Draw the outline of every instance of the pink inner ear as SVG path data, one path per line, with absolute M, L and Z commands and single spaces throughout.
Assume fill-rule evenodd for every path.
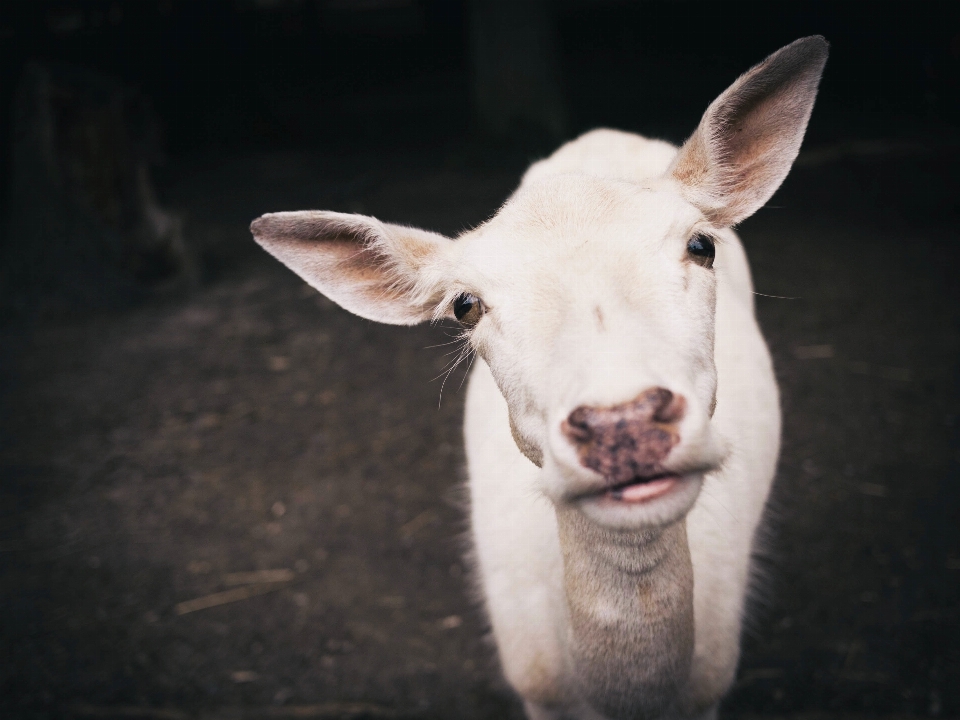
M 347 279 L 365 286 L 381 286 L 388 285 L 385 269 L 386 260 L 371 247 L 362 245 L 351 239 L 345 241 L 338 237 L 333 239 L 322 239 L 322 253 L 324 257 L 315 264 L 317 272 L 335 278 Z M 306 252 L 313 250 L 315 258 L 316 245 L 308 245 L 304 243 Z
M 398 303 L 405 304 L 404 285 L 392 271 L 391 262 L 372 246 L 362 244 L 353 236 L 316 237 L 312 239 L 304 239 L 304 233 L 297 237 L 274 238 L 262 243 L 266 249 L 305 279 L 309 283 L 337 302 L 348 296 L 355 301 L 364 301 L 370 303 Z
M 442 238 L 417 230 L 382 224 L 374 218 L 321 211 L 266 214 L 253 222 L 251 228 L 255 238 L 264 248 L 314 287 L 347 310 L 371 320 L 395 324 L 414 324 L 430 318 L 429 309 L 421 306 L 413 294 L 420 263 Z
M 801 39 L 781 49 L 743 75 L 708 108 L 697 130 L 678 153 L 671 172 L 689 191 L 691 199 L 714 224 L 725 226 L 740 222 L 761 207 L 773 194 L 786 176 L 798 152 L 813 106 L 819 81 L 827 57 L 827 43 L 820 36 Z

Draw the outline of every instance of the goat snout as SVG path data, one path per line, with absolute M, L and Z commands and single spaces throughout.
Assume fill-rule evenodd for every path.
M 660 387 L 655 387 L 644 392 L 634 400 L 610 407 L 578 406 L 562 424 L 563 434 L 576 448 L 581 464 L 601 474 L 612 484 L 624 483 L 662 473 L 661 464 L 679 440 L 678 424 L 683 417 L 686 404 L 682 396 Z

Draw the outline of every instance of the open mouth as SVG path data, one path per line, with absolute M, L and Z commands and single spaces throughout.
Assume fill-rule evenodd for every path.
M 611 482 L 610 477 L 605 484 L 593 484 L 592 488 L 573 498 L 581 511 L 590 519 L 603 526 L 624 529 L 643 527 L 663 526 L 681 518 L 692 508 L 698 497 L 704 480 L 704 474 L 698 470 L 684 471 L 664 471 L 625 478 L 621 477 Z
M 680 475 L 673 473 L 661 473 L 647 477 L 639 477 L 605 490 L 599 494 L 602 499 L 620 503 L 644 503 L 667 494 L 682 480 Z

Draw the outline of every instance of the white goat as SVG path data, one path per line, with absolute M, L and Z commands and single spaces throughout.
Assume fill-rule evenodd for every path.
M 734 678 L 754 538 L 775 469 L 780 429 L 778 394 L 768 352 L 755 320 L 750 274 L 742 245 L 730 228 L 759 209 L 780 186 L 799 150 L 827 55 L 827 43 L 818 36 L 796 40 L 743 75 L 708 108 L 697 130 L 679 151 L 669 144 L 611 130 L 591 131 L 530 168 L 519 188 L 491 220 L 455 240 L 357 215 L 313 211 L 267 214 L 251 224 L 256 241 L 331 299 L 363 318 L 402 325 L 446 317 L 459 319 L 467 342 L 479 356 L 469 384 L 465 427 L 470 483 L 472 529 L 480 578 L 504 673 L 523 700 L 530 718 L 710 718 Z

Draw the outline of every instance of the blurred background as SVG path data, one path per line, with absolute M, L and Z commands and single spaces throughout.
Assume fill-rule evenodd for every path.
M 710 101 L 748 67 L 797 37 L 820 32 L 833 46 L 803 151 L 781 192 L 740 230 L 755 272 L 757 312 L 774 354 L 785 410 L 784 447 L 745 635 L 739 677 L 721 713 L 730 717 L 957 717 L 960 713 L 960 446 L 957 385 L 960 188 L 960 23 L 948 2 L 728 2 L 696 0 L 292 0 L 15 2 L 0 4 L 0 716 L 7 718 L 521 718 L 521 708 L 500 677 L 466 559 L 461 422 L 464 368 L 447 375 L 449 327 L 397 329 L 356 319 L 324 300 L 255 246 L 246 227 L 262 212 L 311 208 L 358 212 L 455 235 L 490 216 L 516 185 L 525 166 L 586 129 L 606 125 L 682 143 Z

